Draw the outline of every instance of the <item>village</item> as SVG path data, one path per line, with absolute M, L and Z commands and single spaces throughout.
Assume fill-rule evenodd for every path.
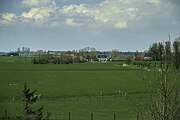
M 152 59 L 150 54 L 146 52 L 141 52 L 135 51 L 137 52 L 133 52 L 127 51 L 129 52 L 123 52 L 115 49 L 111 51 L 98 51 L 94 48 L 88 47 L 82 48 L 84 49 L 69 51 L 49 51 L 51 50 L 45 51 L 43 50 L 31 51 L 30 48 L 24 47 L 20 48 L 19 47 L 17 51 L 5 52 L 0 52 L 0 56 L 11 56 L 26 57 L 35 57 L 45 55 L 50 55 L 56 57 L 65 56 L 69 56 L 73 58 L 71 59 L 74 59 L 78 57 L 81 57 L 79 58 L 88 62 L 97 61 L 105 61 L 103 62 L 110 61 L 117 61 L 134 60 L 150 60 Z

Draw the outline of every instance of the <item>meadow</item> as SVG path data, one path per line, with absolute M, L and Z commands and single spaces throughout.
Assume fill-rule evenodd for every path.
M 150 74 L 149 72 L 138 68 L 122 67 L 121 63 L 88 63 L 66 64 L 45 64 L 47 65 L 32 64 L 30 58 L 6 57 L 0 57 L 0 116 L 4 115 L 3 114 L 6 109 L 10 115 L 19 115 L 23 113 L 22 92 L 24 83 L 26 83 L 31 90 L 36 89 L 38 94 L 42 94 L 42 98 L 35 105 L 35 107 L 39 106 L 44 105 L 44 114 L 47 111 L 51 113 L 51 119 L 68 120 L 68 115 L 70 111 L 71 115 L 71 120 L 90 120 L 90 115 L 92 112 L 94 116 L 94 120 L 113 120 L 113 115 L 116 114 L 116 120 L 131 120 L 136 119 L 136 110 L 144 106 L 149 99 L 148 92 L 142 79 L 142 74 Z M 154 79 L 152 75 L 147 77 Z

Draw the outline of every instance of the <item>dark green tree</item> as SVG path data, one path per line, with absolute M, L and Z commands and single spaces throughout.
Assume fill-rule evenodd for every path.
M 43 118 L 43 112 L 42 114 L 43 106 L 40 107 L 40 108 L 33 110 L 32 105 L 33 104 L 38 100 L 38 96 L 36 95 L 35 94 L 37 90 L 35 90 L 31 92 L 30 91 L 27 87 L 26 83 L 24 86 L 24 91 L 23 89 L 22 93 L 23 91 L 22 100 L 24 103 L 24 114 L 22 116 L 18 117 L 18 119 L 23 120 L 44 120 L 49 118 L 50 117 L 50 113 L 47 113 L 47 114 L 46 118 Z
M 163 44 L 159 42 L 158 47 L 158 60 L 160 60 L 160 62 L 163 58 L 164 46 Z
M 179 69 L 180 68 L 180 36 L 178 39 L 177 37 L 173 43 L 173 56 L 174 60 L 173 58 L 174 67 L 177 69 Z
M 156 43 L 152 43 L 154 44 L 150 45 L 149 52 L 151 55 L 152 59 L 156 61 L 156 60 L 160 60 L 158 58 L 159 51 L 158 44 Z
M 171 61 L 172 63 L 172 59 L 171 46 L 171 42 L 170 41 L 166 41 L 165 43 L 164 50 L 164 60 L 170 63 Z

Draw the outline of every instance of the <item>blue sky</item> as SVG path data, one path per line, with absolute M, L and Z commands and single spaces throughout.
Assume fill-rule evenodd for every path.
M 170 34 L 172 40 L 180 36 L 180 8 L 179 10 L 180 0 L 0 0 L 0 51 L 6 51 L 17 50 L 18 47 L 28 47 L 35 51 L 40 49 L 45 50 L 78 50 L 85 47 L 93 47 L 99 50 L 108 50 L 117 49 L 121 51 L 137 51 L 135 50 L 143 51 L 147 49 L 149 45 L 155 42 L 165 41 L 168 40 L 168 35 Z

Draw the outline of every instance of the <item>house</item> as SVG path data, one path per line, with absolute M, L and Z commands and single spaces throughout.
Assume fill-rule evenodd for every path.
M 126 56 L 122 55 L 124 56 L 119 56 L 118 59 L 121 60 L 126 60 Z
M 89 55 L 86 56 L 86 61 L 93 61 L 91 56 Z
M 137 53 L 136 59 L 139 60 L 144 60 L 145 56 L 145 53 L 139 53 L 138 55 Z
M 107 61 L 108 59 L 107 55 L 101 54 L 99 55 L 97 55 L 98 62 L 99 61 Z
M 18 56 L 20 55 L 16 52 L 11 52 L 6 55 L 8 56 Z
M 134 60 L 135 56 L 133 55 L 128 55 L 127 57 L 126 55 L 126 60 L 130 60 L 128 59 L 133 60 Z
M 3 52 L 0 52 L 0 56 L 7 56 L 7 53 Z
M 48 51 L 47 53 L 51 55 L 54 55 L 59 56 L 63 53 L 60 51 Z
M 118 57 L 120 61 L 121 60 L 126 60 L 131 59 L 129 60 L 134 60 L 134 55 L 122 55 Z
M 147 53 L 145 53 L 144 60 L 152 60 L 151 54 Z

